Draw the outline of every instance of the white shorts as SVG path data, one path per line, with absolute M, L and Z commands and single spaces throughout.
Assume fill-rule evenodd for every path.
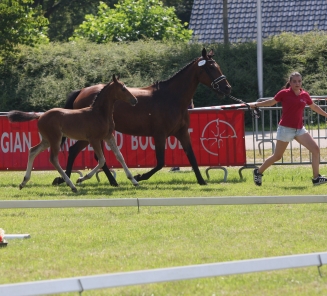
M 301 129 L 290 128 L 279 125 L 278 124 L 277 135 L 276 139 L 285 142 L 291 142 L 295 137 L 300 136 L 308 132 L 305 128 L 306 127 L 302 127 Z

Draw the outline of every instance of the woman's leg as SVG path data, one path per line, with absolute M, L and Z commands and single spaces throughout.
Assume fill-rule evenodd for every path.
M 274 154 L 272 155 L 264 161 L 264 163 L 259 167 L 258 172 L 258 173 L 263 174 L 264 171 L 273 164 L 277 161 L 281 159 L 289 143 L 290 142 L 286 142 L 278 140 L 277 139 L 276 144 Z
M 306 133 L 304 134 L 295 138 L 297 142 L 298 142 L 305 147 L 311 152 L 312 156 L 312 164 L 313 178 L 317 178 L 319 175 L 319 169 L 320 155 L 320 151 L 319 147 L 309 133 Z

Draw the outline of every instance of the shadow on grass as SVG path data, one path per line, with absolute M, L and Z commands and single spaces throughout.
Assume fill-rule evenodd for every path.
M 279 186 L 281 189 L 290 190 L 290 189 L 295 190 L 306 190 L 307 188 L 307 186 Z

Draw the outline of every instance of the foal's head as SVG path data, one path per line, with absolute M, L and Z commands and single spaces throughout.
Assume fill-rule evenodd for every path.
M 202 56 L 196 60 L 196 66 L 199 70 L 199 78 L 200 82 L 216 91 L 218 95 L 229 95 L 231 91 L 231 87 L 226 78 L 223 74 L 221 70 L 219 65 L 211 58 L 215 55 L 212 49 L 208 54 L 204 47 L 202 51 Z
M 138 102 L 136 97 L 130 93 L 123 82 L 119 81 L 119 76 L 117 79 L 114 73 L 113 77 L 113 81 L 110 83 L 111 87 L 111 95 L 117 100 L 121 100 L 131 104 L 133 106 L 135 106 L 137 103 Z
M 91 105 L 91 107 L 99 106 L 107 103 L 116 101 L 117 100 L 121 100 L 126 102 L 134 106 L 138 103 L 137 98 L 129 92 L 124 83 L 120 81 L 119 80 L 114 74 L 113 76 L 113 80 L 101 89 L 101 90 L 97 95 L 93 101 Z

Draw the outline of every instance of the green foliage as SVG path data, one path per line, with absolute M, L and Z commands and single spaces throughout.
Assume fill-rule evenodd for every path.
M 176 15 L 173 7 L 164 7 L 161 1 L 157 0 L 124 0 L 115 5 L 115 9 L 111 9 L 104 2 L 100 2 L 97 15 L 90 14 L 85 16 L 85 21 L 76 29 L 73 36 L 70 40 L 86 39 L 93 42 L 104 43 L 111 41 L 135 41 L 141 39 L 168 40 L 176 40 L 189 41 L 193 32 L 184 28 L 187 24 L 182 25 Z
M 279 48 L 283 55 L 281 60 L 284 66 L 283 77 L 285 81 L 290 73 L 290 72 L 297 71 L 303 75 L 303 87 L 313 95 L 326 95 L 327 87 L 327 36 L 326 32 L 320 31 L 315 31 L 301 35 L 297 35 L 293 33 L 284 33 L 270 38 L 265 42 L 266 46 L 276 49 Z
M 183 43 L 140 40 L 136 42 L 121 43 L 115 42 L 100 44 L 89 42 L 54 43 L 33 48 L 26 46 L 21 46 L 21 53 L 14 57 L 6 58 L 5 63 L 0 64 L 0 111 L 8 111 L 14 109 L 41 111 L 64 105 L 67 94 L 73 90 L 94 84 L 108 82 L 113 74 L 120 74 L 123 80 L 128 86 L 143 87 L 151 84 L 158 80 L 164 80 L 169 78 L 195 58 L 200 56 L 203 46 L 215 49 L 215 58 L 232 87 L 232 95 L 248 102 L 258 100 L 256 43 L 252 42 L 228 45 L 218 44 L 205 45 L 194 43 L 187 44 Z M 263 57 L 264 97 L 272 97 L 284 86 L 289 74 L 294 71 L 299 71 L 303 73 L 304 87 L 312 95 L 327 95 L 327 89 L 327 34 L 320 32 L 312 32 L 302 35 L 297 35 L 286 33 L 264 40 L 263 51 Z M 199 85 L 194 97 L 195 106 L 199 107 L 220 105 L 236 103 L 230 99 L 220 98 L 209 88 Z M 246 112 L 247 122 L 251 120 Z
M 194 0 L 164 0 L 162 1 L 165 6 L 174 6 L 175 8 L 176 13 L 179 19 L 183 22 L 189 22 L 192 10 Z
M 68 41 L 68 38 L 72 36 L 75 29 L 85 21 L 85 15 L 89 14 L 93 14 L 95 15 L 98 9 L 99 0 L 80 0 L 76 1 L 66 0 L 43 0 L 41 1 L 37 0 L 33 0 L 33 7 L 41 4 L 45 16 L 49 21 L 48 32 L 48 36 L 51 41 L 64 42 Z M 189 21 L 192 9 L 193 0 L 164 0 L 163 3 L 166 6 L 173 6 L 175 9 L 177 17 L 184 23 Z M 114 8 L 114 4 L 117 4 L 118 0 L 103 0 L 109 7 Z
M 48 21 L 42 14 L 41 7 L 32 8 L 31 5 L 34 1 L 30 0 L 2 0 L 0 3 L 0 57 L 11 52 L 18 44 L 25 44 L 31 46 L 40 43 L 47 43 L 48 39 L 46 36 Z
M 66 0 L 59 0 L 55 1 L 51 0 L 45 0 L 41 2 L 42 8 L 45 12 L 44 16 L 48 18 L 49 22 L 49 28 L 48 35 L 50 40 L 53 41 L 67 42 L 68 38 L 72 36 L 74 31 L 84 20 L 86 14 L 95 14 L 97 10 L 97 6 L 99 5 L 99 0 L 80 0 L 76 1 Z M 103 0 L 108 6 L 113 7 L 117 0 Z M 34 0 L 34 2 L 39 2 L 36 0 Z

